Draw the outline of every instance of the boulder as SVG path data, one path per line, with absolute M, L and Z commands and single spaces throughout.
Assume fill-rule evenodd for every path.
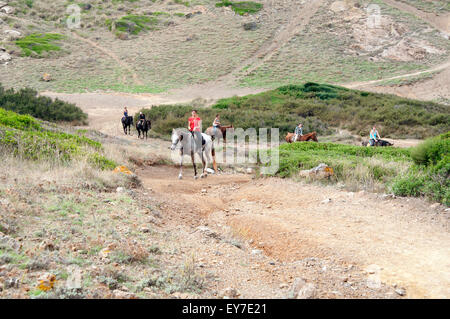
M 19 31 L 15 30 L 5 30 L 4 33 L 6 36 L 5 40 L 6 39 L 8 41 L 13 41 L 17 40 L 21 37 L 21 33 Z
M 255 22 L 247 22 L 249 23 L 245 23 L 241 26 L 243 26 L 244 30 L 248 31 L 252 31 L 257 29 L 258 28 L 258 24 Z
M 334 171 L 333 168 L 332 168 L 327 165 L 323 163 L 321 163 L 316 167 L 309 170 L 303 170 L 299 172 L 300 177 L 304 177 L 317 178 L 319 179 L 324 178 L 329 178 L 334 175 Z
M 9 62 L 12 59 L 10 54 L 6 52 L 1 51 L 0 54 L 0 64 L 4 64 Z
M 15 10 L 13 7 L 7 5 L 3 7 L 0 10 L 0 12 L 4 13 L 9 14 L 9 15 L 14 14 Z

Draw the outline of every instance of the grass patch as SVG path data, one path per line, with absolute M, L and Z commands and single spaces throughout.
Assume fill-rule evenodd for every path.
M 35 54 L 41 57 L 43 52 L 60 51 L 61 49 L 56 42 L 62 39 L 64 35 L 53 33 L 49 33 L 45 34 L 39 33 L 34 33 L 16 41 L 16 45 L 20 47 L 24 56 L 32 56 Z
M 216 7 L 231 7 L 231 9 L 235 12 L 240 15 L 257 13 L 258 12 L 263 8 L 263 4 L 258 3 L 250 1 L 232 2 L 233 1 L 223 0 L 220 2 L 216 3 Z
M 276 175 L 283 177 L 297 177 L 300 170 L 310 169 L 324 163 L 333 168 L 334 175 L 329 181 L 334 182 L 342 182 L 348 187 L 355 190 L 363 188 L 364 189 L 380 191 L 392 191 L 395 195 L 402 196 L 425 197 L 449 206 L 450 202 L 450 132 L 441 135 L 428 140 L 415 148 L 410 149 L 365 147 L 330 143 L 302 143 L 284 144 L 279 147 L 280 155 L 280 165 Z
M 109 19 L 105 22 L 111 31 L 115 30 L 116 32 L 129 33 L 127 34 L 138 35 L 141 31 L 151 30 L 155 30 L 158 24 L 158 20 L 156 17 L 152 17 L 136 15 L 127 15 L 115 21 L 109 20 Z
M 412 165 L 409 149 L 364 147 L 330 143 L 314 143 L 302 143 L 284 144 L 279 147 L 280 153 L 280 167 L 276 174 L 282 177 L 291 177 L 296 176 L 300 170 L 310 169 L 324 163 L 333 168 L 334 172 L 333 181 L 341 181 L 348 185 L 357 185 L 365 188 L 369 188 L 373 189 L 374 185 L 380 184 L 380 185 L 389 183 L 401 169 L 405 171 Z

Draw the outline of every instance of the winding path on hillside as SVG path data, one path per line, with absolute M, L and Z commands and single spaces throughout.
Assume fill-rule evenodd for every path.
M 439 16 L 433 13 L 423 12 L 412 6 L 402 2 L 393 0 L 382 0 L 388 5 L 400 10 L 411 14 L 421 19 L 448 36 L 450 35 L 450 13 Z M 392 80 L 407 78 L 436 72 L 447 71 L 450 69 L 450 58 L 447 61 L 443 63 L 426 70 L 415 72 L 405 74 L 377 80 L 365 81 L 340 84 L 346 87 L 354 89 L 370 86 Z M 418 98 L 418 97 L 411 89 L 407 89 L 407 91 L 399 95 L 406 95 L 407 97 Z M 445 85 L 445 83 L 433 83 L 434 85 L 440 86 Z M 448 78 L 444 77 L 443 81 L 448 83 Z M 385 91 L 381 88 L 379 88 L 380 93 Z

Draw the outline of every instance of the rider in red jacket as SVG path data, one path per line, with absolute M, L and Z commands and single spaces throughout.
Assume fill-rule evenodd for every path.
M 197 111 L 193 109 L 192 114 L 192 115 L 188 120 L 188 128 L 195 140 L 195 144 L 201 146 L 202 144 L 201 126 L 202 124 L 201 118 L 197 115 Z

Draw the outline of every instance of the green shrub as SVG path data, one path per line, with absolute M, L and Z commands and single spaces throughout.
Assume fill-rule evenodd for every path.
M 13 111 L 22 114 L 28 114 L 34 117 L 49 121 L 57 122 L 55 121 L 79 122 L 85 124 L 88 116 L 79 108 L 76 105 L 64 102 L 58 99 L 54 100 L 48 97 L 38 96 L 38 92 L 32 89 L 22 89 L 16 92 L 12 89 L 6 90 L 0 85 L 0 106 L 5 109 Z
M 127 15 L 115 21 L 107 20 L 107 23 L 111 31 L 114 25 L 116 31 L 136 35 L 143 31 L 152 29 L 156 29 L 156 25 L 158 24 L 158 20 L 156 17 L 152 17 L 135 15 Z
M 101 153 L 103 149 L 101 143 L 90 139 L 84 136 L 75 135 L 59 131 L 55 129 L 50 130 L 45 128 L 35 119 L 28 115 L 20 115 L 14 112 L 0 108 L 0 151 L 14 156 L 33 161 L 46 161 L 54 163 L 68 163 L 73 160 L 86 158 L 92 166 L 103 170 L 108 169 L 112 169 L 117 166 L 114 162 L 108 159 Z
M 63 37 L 62 35 L 53 33 L 44 34 L 38 33 L 34 33 L 36 34 L 31 34 L 23 38 L 16 41 L 16 45 L 20 47 L 22 50 L 23 55 L 27 56 L 31 56 L 34 51 L 37 55 L 41 56 L 43 52 L 56 51 L 62 50 L 55 42 L 62 39 Z
M 374 124 L 378 124 L 379 131 L 383 137 L 399 137 L 422 138 L 433 136 L 446 132 L 450 129 L 450 110 L 447 106 L 431 102 L 418 101 L 407 99 L 392 95 L 364 92 L 331 85 L 313 83 L 309 82 L 302 85 L 287 85 L 274 90 L 264 92 L 259 94 L 223 99 L 219 100 L 212 108 L 219 110 L 236 110 L 246 109 L 255 112 L 266 112 L 279 115 L 284 115 L 292 121 L 286 122 L 287 130 L 281 130 L 282 134 L 293 130 L 296 124 L 304 118 L 312 117 L 328 126 L 345 128 L 354 133 L 363 136 L 368 136 L 370 129 Z
M 443 203 L 448 206 L 450 205 L 450 131 L 439 136 L 429 139 L 412 149 L 411 156 L 416 166 L 411 169 L 406 176 L 400 176 L 392 183 L 392 191 L 399 196 L 424 196 Z
M 258 3 L 250 1 L 232 2 L 233 1 L 223 0 L 220 2 L 216 3 L 216 7 L 231 7 L 233 11 L 240 15 L 256 13 L 260 11 L 263 7 L 263 4 Z
M 412 150 L 411 155 L 415 163 L 419 165 L 424 165 L 429 166 L 436 165 L 444 156 L 449 154 L 450 146 L 450 132 L 447 133 L 425 141 L 416 147 Z

